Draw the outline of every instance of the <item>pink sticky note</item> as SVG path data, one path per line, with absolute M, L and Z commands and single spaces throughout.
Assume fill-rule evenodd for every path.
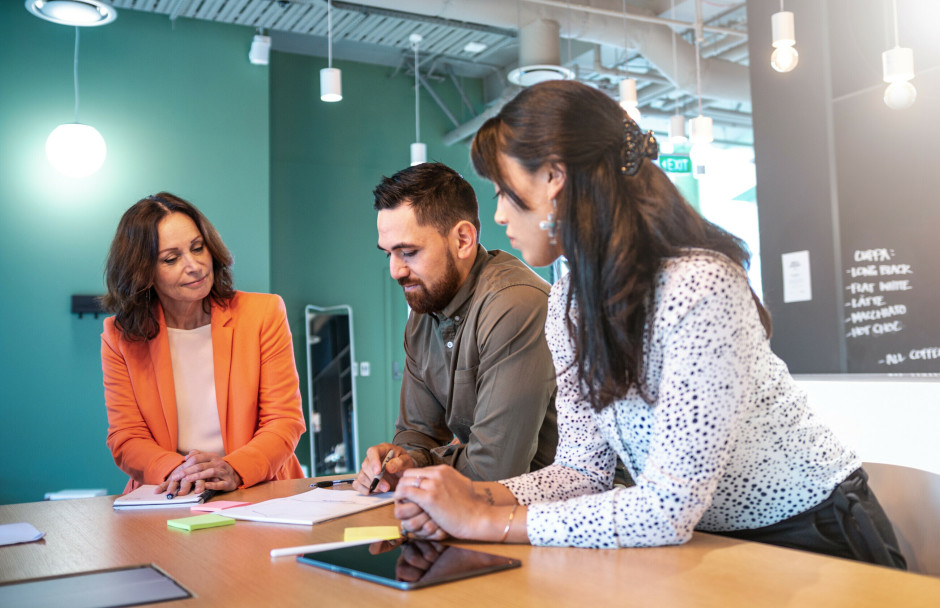
M 230 508 L 252 504 L 251 502 L 229 501 L 211 501 L 211 502 L 195 505 L 191 507 L 191 511 L 196 512 L 214 512 Z

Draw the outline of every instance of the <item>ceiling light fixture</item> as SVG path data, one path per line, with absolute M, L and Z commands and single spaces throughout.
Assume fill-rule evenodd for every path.
M 673 146 L 686 143 L 687 139 L 685 132 L 685 117 L 679 113 L 679 97 L 678 76 L 677 43 L 675 30 L 672 30 L 673 73 L 676 79 L 676 86 L 677 93 L 674 102 L 674 115 L 670 118 L 668 142 Z M 671 0 L 671 18 L 675 18 L 675 0 Z
M 883 80 L 889 84 L 884 93 L 884 103 L 890 108 L 896 110 L 910 108 L 916 100 L 917 90 L 910 81 L 914 76 L 912 49 L 899 47 L 897 8 L 896 0 L 893 1 L 895 47 L 882 53 L 883 67 Z
M 555 21 L 538 19 L 519 29 L 519 67 L 509 72 L 507 78 L 511 83 L 522 86 L 528 86 L 549 80 L 569 80 L 574 78 L 574 72 L 560 65 L 560 25 Z
M 78 72 L 79 26 L 75 26 L 75 40 L 73 62 L 73 74 L 75 105 L 74 110 L 74 122 L 59 125 L 51 132 L 46 141 L 46 156 L 51 165 L 59 172 L 69 177 L 78 178 L 86 177 L 98 171 L 104 163 L 107 151 L 105 140 L 93 126 L 78 123 L 79 95 Z M 116 15 L 111 8 L 112 22 Z M 55 13 L 59 17 L 65 18 L 63 13 Z M 89 23 L 89 25 L 101 25 L 101 23 Z M 46 8 L 53 2 L 46 2 Z M 55 23 L 66 23 L 62 20 Z
M 419 45 L 422 40 L 422 36 L 416 33 L 412 33 L 409 38 L 415 55 L 414 62 L 415 83 L 414 87 L 415 93 L 415 142 L 410 145 L 411 166 L 425 163 L 427 158 L 427 149 L 425 144 L 420 142 L 419 85 Z
M 772 15 L 772 33 L 774 50 L 771 56 L 771 65 L 774 70 L 783 73 L 792 71 L 798 65 L 799 55 L 795 48 L 795 37 L 794 14 L 789 11 L 784 11 L 783 0 L 780 1 L 781 11 Z
M 699 179 L 706 174 L 706 163 L 711 154 L 711 143 L 713 139 L 713 129 L 712 118 L 703 116 L 702 109 L 701 76 L 700 58 L 703 39 L 703 22 L 701 8 L 701 0 L 696 0 L 695 5 L 696 11 L 695 34 L 696 66 L 696 74 L 699 115 L 690 121 L 690 140 L 692 144 L 689 154 L 693 169 L 693 177 Z
M 257 33 L 253 38 L 249 53 L 249 62 L 255 65 L 268 65 L 271 45 L 271 37 L 263 34 L 263 29 L 259 28 Z
M 631 78 L 625 78 L 619 82 L 620 104 L 634 122 L 639 122 L 641 117 L 641 113 L 638 107 L 638 102 L 636 84 L 636 80 Z M 625 71 L 629 68 L 629 55 L 627 31 L 627 15 L 626 0 L 623 0 L 623 18 L 624 40 L 624 51 L 625 55 L 624 66 Z
M 480 42 L 474 41 L 470 41 L 463 47 L 463 51 L 470 54 L 476 54 L 481 52 L 487 49 L 488 45 Z
M 341 70 L 332 67 L 332 1 L 328 0 L 328 67 L 321 69 L 320 74 L 321 96 L 321 100 L 325 102 L 338 102 L 342 99 Z
M 113 21 L 117 18 L 117 11 L 106 2 L 99 0 L 26 0 L 25 5 L 28 11 L 36 16 L 48 21 L 59 24 L 73 26 L 97 26 L 104 25 Z

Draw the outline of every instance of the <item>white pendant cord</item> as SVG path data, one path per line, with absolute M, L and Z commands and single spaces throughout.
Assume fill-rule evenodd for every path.
M 419 43 L 414 41 L 415 65 L 415 123 L 416 131 L 415 142 L 420 142 L 420 132 L 419 109 L 419 49 Z
M 332 11 L 332 0 L 328 0 L 328 68 L 332 68 L 332 21 L 331 17 Z
M 679 79 L 677 52 L 677 43 L 675 30 L 671 28 L 672 38 L 673 68 L 673 73 L 676 79 L 676 88 L 679 93 L 676 96 L 674 100 L 674 111 L 677 116 L 679 113 L 679 99 L 681 92 L 678 81 Z M 671 0 L 671 18 L 675 19 L 675 0 Z
M 73 70 L 74 92 L 75 97 L 74 116 L 74 122 L 78 124 L 79 102 L 78 68 L 79 40 L 79 27 L 75 26 L 75 44 L 74 49 Z
M 695 38 L 696 56 L 696 67 L 697 89 L 699 116 L 702 116 L 702 101 L 701 78 L 700 61 L 703 23 L 701 9 L 701 0 L 696 0 L 695 6 L 696 8 Z
M 572 27 L 572 18 L 571 5 L 570 0 L 568 0 L 567 5 L 568 34 L 567 39 L 567 45 L 568 55 L 567 60 L 570 65 L 573 65 L 573 62 L 571 50 L 571 41 L 573 36 Z
M 897 0 L 892 0 L 893 11 L 894 27 L 895 48 L 900 47 L 899 40 L 899 29 L 898 25 L 897 4 Z
M 629 77 L 629 67 L 628 63 L 629 59 L 628 42 L 627 15 L 627 4 L 626 0 L 623 0 L 622 6 L 623 10 L 623 21 L 624 43 L 624 51 L 625 55 L 624 62 L 624 69 L 627 73 L 627 77 Z

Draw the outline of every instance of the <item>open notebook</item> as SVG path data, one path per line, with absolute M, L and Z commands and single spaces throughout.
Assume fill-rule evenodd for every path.
M 305 525 L 310 525 L 381 506 L 393 502 L 393 492 L 369 495 L 362 495 L 352 490 L 334 490 L 318 488 L 298 495 L 270 500 L 245 506 L 228 509 L 218 512 L 221 516 L 253 521 Z

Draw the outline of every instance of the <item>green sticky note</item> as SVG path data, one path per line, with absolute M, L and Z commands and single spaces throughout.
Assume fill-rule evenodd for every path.
M 167 526 L 188 531 L 221 526 L 234 525 L 236 519 L 221 516 L 216 514 L 201 515 L 175 519 L 171 519 L 167 521 Z

